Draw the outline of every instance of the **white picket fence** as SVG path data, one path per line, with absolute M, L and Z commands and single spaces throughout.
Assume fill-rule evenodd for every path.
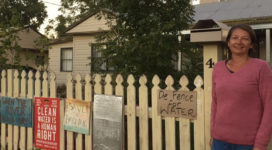
M 134 87 L 135 80 L 133 75 L 129 75 L 126 82 L 120 74 L 113 80 L 109 74 L 103 78 L 104 84 L 101 84 L 102 79 L 102 75 L 95 75 L 94 80 L 90 75 L 86 75 L 83 79 L 79 74 L 75 76 L 75 80 L 70 73 L 67 77 L 66 92 L 66 98 L 74 98 L 89 101 L 93 101 L 93 94 L 100 94 L 124 96 L 126 103 L 125 107 L 126 124 L 124 125 L 126 129 L 124 133 L 124 144 L 123 148 L 129 150 L 137 150 L 135 149 L 146 150 L 151 149 L 156 150 L 160 150 L 164 149 L 169 150 L 190 150 L 193 141 L 194 150 L 205 150 L 209 141 L 209 134 L 205 134 L 205 123 L 204 112 L 205 108 L 204 103 L 203 79 L 199 76 L 195 78 L 194 83 L 197 94 L 197 120 L 191 120 L 182 118 L 164 117 L 159 116 L 157 112 L 157 94 L 161 80 L 158 76 L 154 76 L 152 80 L 153 86 L 150 93 L 148 93 L 147 80 L 145 76 L 140 77 L 139 81 L 140 87 Z M 16 70 L 3 70 L 1 73 L 1 96 L 29 98 L 40 97 L 56 97 L 56 78 L 54 74 L 43 73 L 37 72 L 34 75 L 31 71 L 27 73 L 24 71 L 20 73 Z M 1 147 L 11 150 L 20 148 L 22 150 L 34 148 L 33 142 L 34 132 L 33 128 L 29 128 L 1 123 Z M 84 149 L 87 150 L 92 150 L 92 135 L 84 135 L 64 130 L 62 126 L 64 115 L 64 99 L 62 99 L 60 109 L 60 150 L 66 149 L 71 150 L 75 149 L 80 150 Z M 166 90 L 176 90 L 189 91 L 188 86 L 189 82 L 186 76 L 182 76 L 178 82 L 181 88 L 179 89 L 174 89 L 173 85 L 175 81 L 169 75 L 165 80 Z M 191 135 L 191 121 L 194 124 L 193 129 L 194 133 Z M 126 87 L 122 86 L 125 82 L 129 85 Z M 92 124 L 90 124 L 90 133 L 92 133 Z M 115 86 L 112 85 L 112 81 L 116 82 Z M 152 126 L 148 123 L 151 118 Z M 135 104 L 137 100 L 140 104 Z M 151 106 L 149 106 L 148 102 L 151 102 Z M 191 136 L 195 138 L 191 141 Z M 148 95 L 151 95 L 151 100 Z

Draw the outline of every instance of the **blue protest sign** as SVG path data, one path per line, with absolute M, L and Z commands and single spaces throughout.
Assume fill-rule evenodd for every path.
M 1 112 L 1 122 L 4 123 L 10 124 L 27 127 L 32 127 L 32 100 L 30 99 L 20 98 L 2 97 L 1 98 L 1 108 L 0 106 Z

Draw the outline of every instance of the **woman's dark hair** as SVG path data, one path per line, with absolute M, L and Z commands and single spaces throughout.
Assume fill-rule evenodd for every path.
M 226 43 L 228 51 L 228 59 L 231 59 L 232 58 L 232 54 L 229 47 L 228 48 L 228 43 L 230 40 L 230 38 L 232 34 L 235 29 L 240 29 L 246 31 L 249 35 L 251 40 L 252 48 L 249 49 L 248 55 L 250 55 L 253 50 L 256 50 L 257 46 L 257 40 L 256 35 L 254 31 L 249 25 L 243 24 L 240 24 L 236 25 L 232 26 L 232 27 L 229 31 L 226 39 Z

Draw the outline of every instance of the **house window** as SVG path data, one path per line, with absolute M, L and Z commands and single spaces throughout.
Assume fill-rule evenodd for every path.
M 107 64 L 108 64 L 108 60 L 105 58 L 103 58 L 102 54 L 102 50 L 105 49 L 106 49 L 106 44 L 92 44 L 91 47 L 91 70 L 95 72 L 107 72 L 114 69 L 110 68 L 109 68 Z
M 71 48 L 62 48 L 61 51 L 61 71 L 64 72 L 72 72 L 73 60 L 73 49 Z

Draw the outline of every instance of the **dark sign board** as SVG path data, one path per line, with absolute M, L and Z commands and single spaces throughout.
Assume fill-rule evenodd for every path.
M 94 104 L 93 125 L 93 149 L 96 150 L 121 150 L 122 148 L 122 132 L 123 102 L 122 97 L 115 96 L 101 95 L 95 95 L 94 98 Z
M 28 127 L 32 127 L 32 100 L 30 99 L 20 98 L 2 97 L 1 98 L 1 122 L 4 123 L 21 126 Z
M 58 150 L 59 148 L 59 144 L 60 138 L 59 140 L 60 130 L 60 121 L 59 117 L 60 107 L 60 100 L 57 98 L 49 98 L 35 97 L 35 111 L 34 115 L 35 121 L 34 135 L 35 133 L 34 139 L 35 147 L 38 148 L 43 149 Z

